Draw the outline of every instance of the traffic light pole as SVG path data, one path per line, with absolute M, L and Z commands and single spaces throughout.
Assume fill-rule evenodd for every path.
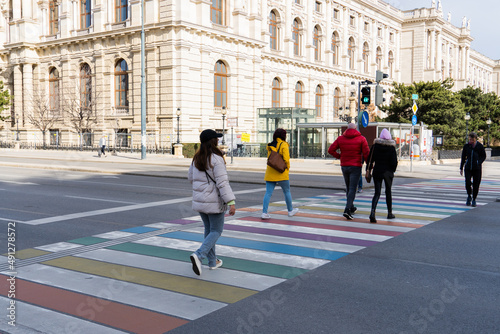
M 363 82 L 358 82 L 358 99 L 357 116 L 357 130 L 360 131 L 360 127 L 359 122 L 360 118 L 360 114 L 361 96 L 361 83 Z

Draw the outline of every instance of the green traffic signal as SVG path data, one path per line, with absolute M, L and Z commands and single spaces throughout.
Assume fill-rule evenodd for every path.
M 367 105 L 371 104 L 370 103 L 370 91 L 371 93 L 370 87 L 363 87 L 361 90 L 361 103 Z

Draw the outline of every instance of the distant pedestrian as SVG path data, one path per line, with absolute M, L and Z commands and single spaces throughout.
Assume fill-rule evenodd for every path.
M 268 209 L 273 192 L 277 184 L 280 186 L 284 194 L 289 218 L 293 216 L 300 210 L 297 208 L 293 209 L 292 202 L 292 197 L 290 188 L 289 175 L 290 163 L 289 146 L 286 140 L 286 130 L 279 128 L 275 130 L 273 137 L 273 141 L 267 145 L 268 158 L 272 151 L 277 151 L 283 158 L 287 166 L 284 172 L 281 173 L 270 166 L 267 166 L 264 179 L 266 182 L 266 192 L 263 201 L 262 219 L 270 219 L 270 215 L 268 213 Z
M 388 130 L 384 128 L 381 132 L 379 138 L 375 139 L 370 151 L 369 161 L 369 165 L 365 166 L 367 171 L 373 169 L 372 176 L 374 184 L 374 194 L 369 218 L 371 223 L 377 223 L 375 215 L 376 209 L 381 194 L 382 182 L 383 180 L 385 185 L 385 190 L 387 210 L 387 219 L 394 219 L 395 217 L 392 212 L 392 184 L 394 176 L 398 163 L 396 149 L 396 144 Z
M 353 215 L 357 209 L 353 204 L 355 199 L 357 186 L 361 176 L 362 160 L 367 161 L 369 153 L 369 147 L 366 139 L 360 132 L 356 130 L 356 123 L 349 123 L 347 130 L 332 143 L 328 150 L 329 154 L 340 160 L 341 164 L 341 168 L 346 186 L 347 198 L 346 204 L 343 215 L 346 219 L 351 220 L 353 219 Z
M 100 150 L 99 153 L 99 158 L 102 155 L 106 156 L 105 150 L 106 142 L 106 137 L 104 136 L 102 136 L 99 141 Z
M 234 215 L 236 211 L 235 206 L 235 197 L 230 186 L 222 151 L 217 147 L 218 143 L 218 138 L 223 135 L 210 129 L 206 129 L 200 135 L 201 146 L 194 156 L 188 174 L 188 179 L 192 185 L 193 193 L 192 208 L 199 213 L 204 224 L 204 240 L 200 248 L 190 255 L 193 270 L 197 275 L 201 275 L 202 270 L 201 265 L 203 259 L 207 258 L 210 269 L 216 269 L 222 266 L 222 260 L 216 257 L 215 246 L 217 241 L 221 235 L 223 230 L 225 212 L 229 205 L 229 215 Z
M 482 175 L 482 164 L 486 158 L 486 153 L 483 145 L 477 141 L 477 134 L 472 131 L 469 135 L 469 142 L 465 144 L 462 151 L 460 167 L 460 175 L 463 175 L 465 170 L 465 186 L 468 196 L 466 201 L 466 205 L 476 207 L 476 200 L 478 193 Z

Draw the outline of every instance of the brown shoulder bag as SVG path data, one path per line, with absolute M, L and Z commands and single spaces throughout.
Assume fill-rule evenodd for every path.
M 269 156 L 267 160 L 267 165 L 278 171 L 279 173 L 283 173 L 286 169 L 287 167 L 285 162 L 279 151 L 281 144 L 281 142 L 276 151 L 272 150 L 271 151 Z

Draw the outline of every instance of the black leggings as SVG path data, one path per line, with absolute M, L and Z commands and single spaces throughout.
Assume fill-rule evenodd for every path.
M 372 207 L 371 209 L 374 213 L 375 211 L 381 194 L 382 182 L 383 180 L 385 184 L 385 190 L 387 209 L 389 213 L 392 213 L 392 191 L 391 191 L 394 173 L 389 171 L 387 171 L 382 174 L 377 174 L 379 173 L 373 175 L 374 187 L 375 192 L 372 201 Z
M 482 171 L 481 169 L 475 169 L 471 170 L 469 169 L 465 169 L 465 186 L 468 196 L 473 196 L 471 197 L 475 200 L 476 199 L 478 194 L 480 183 L 481 183 Z

